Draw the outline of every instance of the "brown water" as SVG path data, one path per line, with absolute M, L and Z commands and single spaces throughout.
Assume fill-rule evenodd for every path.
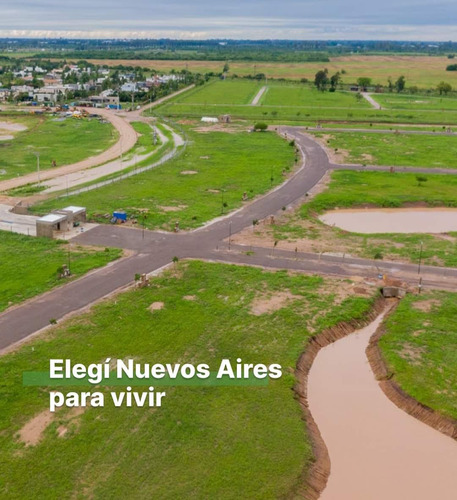
M 365 354 L 369 339 L 381 321 L 381 316 L 369 326 L 321 350 L 316 358 L 309 375 L 308 392 L 310 410 L 320 430 L 329 452 L 331 463 L 331 472 L 327 486 L 320 500 L 457 500 L 457 443 L 400 410 L 384 395 L 374 377 Z
M 369 209 L 359 210 L 337 210 L 328 212 L 321 216 L 319 219 L 328 225 L 334 225 L 347 231 L 367 234 L 382 233 L 445 233 L 451 231 L 457 231 L 457 209 L 434 208 L 436 209 L 385 209 L 373 210 Z

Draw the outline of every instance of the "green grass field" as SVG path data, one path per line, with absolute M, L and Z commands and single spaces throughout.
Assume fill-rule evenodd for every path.
M 0 230 L 0 312 L 10 306 L 42 293 L 56 286 L 69 282 L 58 278 L 58 270 L 63 264 L 68 265 L 70 260 L 70 267 L 73 277 L 79 277 L 92 269 L 100 267 L 121 256 L 121 251 L 117 249 L 98 250 L 94 249 L 89 249 L 63 241 L 29 237 Z
M 37 159 L 34 153 L 39 153 L 40 159 L 40 170 L 52 169 L 52 161 L 55 160 L 58 167 L 64 165 L 73 163 L 98 154 L 104 151 L 116 141 L 118 136 L 117 131 L 108 123 L 102 123 L 94 119 L 78 119 L 68 118 L 63 121 L 48 116 L 16 115 L 10 116 L 1 114 L 0 120 L 4 121 L 22 124 L 28 127 L 28 130 L 15 133 L 12 140 L 0 142 L 0 180 L 18 176 L 37 171 Z
M 294 384 L 293 368 L 310 335 L 340 322 L 365 316 L 374 300 L 353 295 L 340 302 L 334 300 L 344 284 L 313 277 L 267 272 L 254 268 L 191 262 L 153 279 L 151 287 L 128 292 L 94 307 L 93 311 L 53 328 L 43 339 L 36 339 L 16 352 L 0 358 L 0 372 L 3 376 L 0 393 L 0 495 L 8 498 L 48 497 L 52 487 L 52 496 L 108 498 L 277 498 L 291 495 L 312 460 L 312 453 L 300 409 L 291 389 Z M 161 408 L 116 408 L 107 400 L 105 408 L 91 408 L 79 416 L 66 409 L 57 412 L 37 445 L 27 447 L 19 440 L 18 431 L 31 419 L 48 408 L 48 389 L 22 386 L 22 372 L 32 370 L 49 370 L 49 359 L 58 357 L 82 363 L 103 362 L 107 357 L 121 359 L 132 357 L 139 363 L 207 363 L 215 370 L 223 358 L 253 363 L 280 363 L 283 368 L 283 377 L 269 382 L 268 387 L 181 387 L 169 388 Z M 258 315 L 250 313 L 253 300 L 265 299 L 280 292 L 294 294 L 282 309 Z M 157 301 L 163 302 L 165 308 L 151 313 L 148 306 Z
M 397 309 L 387 320 L 386 327 L 387 331 L 379 343 L 381 350 L 395 381 L 410 395 L 423 404 L 432 408 L 449 417 L 457 419 L 457 332 L 455 320 L 457 313 L 457 293 L 429 292 L 418 296 L 409 295 L 401 301 Z
M 295 150 L 283 139 L 274 133 L 252 133 L 242 132 L 232 133 L 218 132 L 200 133 L 189 130 L 190 143 L 183 154 L 160 167 L 90 192 L 68 197 L 68 203 L 86 206 L 90 217 L 101 222 L 107 222 L 103 215 L 117 209 L 125 209 L 129 214 L 136 213 L 140 208 L 150 211 L 146 221 L 146 227 L 153 228 L 173 229 L 175 221 L 180 221 L 180 228 L 194 228 L 213 218 L 240 206 L 244 191 L 251 198 L 266 191 L 284 180 L 282 173 L 283 169 L 289 169 L 294 165 Z M 62 204 L 59 200 L 50 200 L 32 208 L 36 212 L 43 213 Z
M 427 180 L 419 187 L 415 174 L 404 173 L 372 172 L 344 171 L 333 171 L 329 186 L 327 190 L 319 194 L 309 203 L 302 206 L 302 210 L 306 213 L 310 210 L 321 212 L 338 207 L 376 206 L 383 207 L 399 207 L 408 203 L 423 202 L 430 206 L 444 206 L 453 207 L 457 206 L 457 176 L 426 175 Z
M 436 110 L 440 110 L 444 111 L 457 109 L 457 99 L 455 98 L 443 96 L 444 97 L 431 96 L 396 94 L 373 94 L 372 97 L 383 107 L 389 109 L 398 109 L 419 110 L 423 109 Z
M 262 120 L 277 123 L 290 123 L 300 125 L 305 123 L 323 121 L 357 122 L 399 124 L 434 124 L 438 126 L 442 124 L 457 124 L 457 110 L 452 110 L 444 112 L 436 110 L 377 110 L 373 108 L 354 105 L 354 108 L 320 106 L 310 105 L 310 107 L 286 106 L 269 106 L 265 105 L 255 106 L 247 105 L 182 103 L 170 101 L 156 108 L 157 114 L 163 116 L 195 118 L 199 119 L 203 116 L 219 116 L 223 114 L 229 114 L 236 119 L 243 119 L 255 121 Z
M 356 132 L 332 132 L 325 134 L 325 143 L 328 147 L 339 152 L 343 157 L 341 162 L 373 165 L 426 167 L 457 168 L 457 136 L 407 135 L 383 134 Z M 321 133 L 316 133 L 316 137 L 324 137 Z
M 358 100 L 355 93 L 338 91 L 332 92 L 322 92 L 309 85 L 273 84 L 267 84 L 267 90 L 262 96 L 260 104 L 267 106 L 284 106 L 309 107 L 317 106 L 318 107 L 327 107 L 368 108 L 372 106 L 364 99 Z
M 176 102 L 191 104 L 249 104 L 255 96 L 262 86 L 259 82 L 247 80 L 213 80 L 213 81 L 177 97 Z

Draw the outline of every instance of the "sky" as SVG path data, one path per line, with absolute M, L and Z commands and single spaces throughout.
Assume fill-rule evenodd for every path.
M 457 0 L 365 0 L 161 0 L 0 0 L 0 37 L 57 37 L 80 38 L 171 38 L 194 39 L 222 38 L 241 39 L 321 39 L 352 40 L 356 39 L 391 40 L 457 41 Z

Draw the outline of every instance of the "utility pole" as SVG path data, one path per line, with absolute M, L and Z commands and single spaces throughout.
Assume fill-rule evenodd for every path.
M 37 160 L 37 169 L 38 185 L 40 185 L 40 155 L 39 153 L 35 153 Z
M 420 245 L 420 253 L 419 258 L 418 271 L 418 275 L 420 275 L 421 269 L 422 254 L 423 248 L 423 243 L 421 240 Z

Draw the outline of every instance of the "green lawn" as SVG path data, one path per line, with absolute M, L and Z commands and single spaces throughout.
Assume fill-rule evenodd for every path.
M 118 134 L 110 123 L 101 123 L 95 119 L 80 119 L 68 118 L 63 121 L 59 118 L 40 115 L 35 116 L 29 115 L 20 116 L 16 115 L 9 116 L 1 114 L 0 120 L 23 124 L 28 127 L 28 130 L 15 133 L 12 140 L 0 142 L 0 180 L 18 176 L 37 171 L 37 159 L 34 153 L 39 153 L 40 159 L 40 170 L 52 169 L 52 161 L 55 160 L 58 167 L 63 165 L 70 164 L 101 153 L 117 141 Z
M 205 103 L 194 103 L 170 101 L 156 108 L 156 113 L 163 116 L 179 117 L 200 118 L 207 115 L 212 116 L 219 116 L 223 114 L 229 114 L 234 118 L 252 120 L 265 120 L 270 122 L 283 123 L 289 122 L 299 124 L 323 120 L 349 122 L 387 123 L 392 124 L 398 123 L 415 124 L 457 124 L 457 109 L 444 112 L 436 110 L 379 110 L 369 107 L 363 107 L 357 104 L 352 107 L 303 106 L 303 107 L 280 105 L 273 106 L 269 105 L 252 106 L 248 104 L 214 104 L 209 101 Z
M 308 85 L 274 84 L 268 84 L 266 93 L 264 93 L 261 100 L 261 104 L 267 106 L 272 106 L 321 107 L 328 107 L 369 108 L 370 104 L 364 99 L 358 100 L 355 93 L 338 91 L 334 92 L 322 92 Z
M 344 285 L 317 277 L 267 272 L 254 268 L 191 262 L 153 279 L 151 287 L 128 292 L 94 307 L 93 311 L 55 327 L 42 340 L 38 338 L 15 353 L 0 358 L 0 495 L 8 498 L 51 497 L 138 498 L 219 498 L 277 498 L 291 495 L 312 460 L 312 452 L 299 406 L 291 390 L 294 383 L 293 368 L 311 333 L 353 318 L 364 319 L 374 299 L 352 295 L 341 302 L 334 299 Z M 215 370 L 224 358 L 252 363 L 280 363 L 284 369 L 282 378 L 270 381 L 267 387 L 247 387 L 215 388 L 181 387 L 169 388 L 161 408 L 114 408 L 107 398 L 105 408 L 91 408 L 78 417 L 66 409 L 58 411 L 37 445 L 25 447 L 16 436 L 24 424 L 48 407 L 48 389 L 22 386 L 22 372 L 32 370 L 49 370 L 49 359 L 58 357 L 84 363 L 103 362 L 106 358 L 119 359 L 134 358 L 136 363 L 207 363 Z M 284 308 L 256 316 L 251 313 L 252 299 L 266 298 L 280 292 L 290 292 L 293 296 Z M 159 300 L 165 308 L 151 313 L 148 306 Z M 63 437 L 57 437 L 62 430 L 67 430 Z
M 457 329 L 455 319 L 457 315 L 457 293 L 429 292 L 418 296 L 409 295 L 401 301 L 398 308 L 386 321 L 387 332 L 381 339 L 379 344 L 388 366 L 394 376 L 394 380 L 410 395 L 423 404 L 432 408 L 449 417 L 457 418 Z
M 283 169 L 290 169 L 294 163 L 294 149 L 283 139 L 274 133 L 252 133 L 244 132 L 230 133 L 220 132 L 200 133 L 189 130 L 190 143 L 182 155 L 155 169 L 149 171 L 90 192 L 68 197 L 68 203 L 86 206 L 90 217 L 100 222 L 107 222 L 103 215 L 117 209 L 124 209 L 130 214 L 136 213 L 140 208 L 150 211 L 146 221 L 147 228 L 173 229 L 175 221 L 180 221 L 180 228 L 194 228 L 213 218 L 241 206 L 243 193 L 247 192 L 249 198 L 265 192 L 285 179 L 282 175 Z M 32 208 L 35 212 L 43 213 L 62 204 L 58 200 L 50 200 Z
M 262 86 L 262 84 L 256 81 L 246 80 L 215 80 L 181 95 L 176 98 L 174 102 L 197 104 L 249 104 L 255 96 Z
M 332 132 L 325 135 L 327 146 L 344 154 L 344 162 L 349 163 L 382 165 L 430 167 L 442 167 L 457 168 L 457 137 L 453 136 L 409 135 L 383 134 L 356 132 Z M 316 137 L 322 137 L 322 133 L 317 133 Z
M 67 265 L 70 257 L 70 267 L 73 277 L 78 277 L 95 268 L 100 267 L 117 258 L 121 255 L 121 251 L 117 249 L 98 250 L 85 248 L 72 244 L 63 241 L 29 237 L 0 230 L 0 312 L 12 305 L 42 293 L 68 281 L 59 279 L 58 270 L 63 264 Z
M 303 205 L 302 209 L 304 214 L 311 210 L 322 212 L 337 207 L 352 207 L 368 205 L 384 207 L 399 207 L 407 203 L 424 202 L 430 206 L 446 206 L 453 207 L 457 206 L 457 176 L 451 175 L 425 175 L 427 180 L 419 187 L 415 174 L 409 173 L 365 172 L 341 170 L 332 172 L 331 181 L 327 190 L 319 194 L 308 204 Z
M 448 97 L 416 95 L 394 94 L 373 94 L 372 97 L 383 107 L 390 109 L 398 109 L 419 110 L 423 109 L 428 110 L 457 110 L 457 99 Z

